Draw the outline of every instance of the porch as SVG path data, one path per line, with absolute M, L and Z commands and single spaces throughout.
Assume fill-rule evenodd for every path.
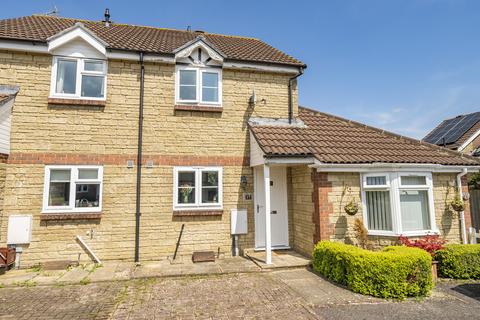
M 254 248 L 244 251 L 244 255 L 250 257 L 261 269 L 278 268 L 303 267 L 310 265 L 310 257 L 315 243 L 316 225 L 312 220 L 315 210 L 312 196 L 314 189 L 312 178 L 312 169 L 304 162 L 290 162 L 276 163 L 270 162 L 254 167 L 254 239 L 255 243 Z

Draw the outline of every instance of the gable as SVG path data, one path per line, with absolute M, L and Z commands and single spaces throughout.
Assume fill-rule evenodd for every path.
M 199 36 L 194 40 L 189 42 L 174 50 L 176 62 L 191 64 L 198 66 L 217 65 L 221 65 L 224 59 L 224 55 L 204 38 L 205 37 Z
M 94 58 L 101 59 L 106 57 L 106 48 L 107 44 L 90 31 L 81 23 L 77 23 L 72 27 L 65 30 L 53 36 L 48 39 L 48 50 L 51 54 L 83 58 Z

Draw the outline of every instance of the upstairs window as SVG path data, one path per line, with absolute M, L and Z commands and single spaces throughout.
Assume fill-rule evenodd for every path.
M 221 80 L 222 70 L 219 68 L 203 67 L 177 66 L 176 87 L 176 102 L 179 103 L 196 104 L 221 105 Z
M 369 234 L 376 235 L 422 235 L 437 232 L 435 225 L 433 194 L 432 178 L 430 173 L 371 173 L 363 175 L 363 181 L 364 217 Z
M 53 65 L 51 97 L 68 98 L 90 99 L 105 100 L 106 76 L 106 61 L 100 60 L 61 57 L 60 57 L 54 57 Z

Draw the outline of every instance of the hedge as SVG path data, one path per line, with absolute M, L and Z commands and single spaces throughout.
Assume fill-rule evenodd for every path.
M 435 258 L 439 262 L 438 267 L 438 272 L 439 276 L 447 278 L 464 279 L 480 279 L 480 244 L 467 244 L 463 245 L 459 244 L 446 245 L 445 249 L 437 251 Z
M 430 255 L 425 251 L 420 249 L 401 246 L 390 246 L 381 251 L 376 252 L 345 244 L 325 241 L 321 241 L 315 246 L 313 254 L 313 267 L 315 271 L 333 281 L 346 286 L 355 292 L 385 298 L 395 298 L 402 299 L 412 296 L 427 296 L 433 286 L 431 268 L 432 260 Z

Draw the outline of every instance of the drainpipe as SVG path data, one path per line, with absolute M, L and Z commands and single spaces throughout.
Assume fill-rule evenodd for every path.
M 293 81 L 295 80 L 300 76 L 302 75 L 304 71 L 303 67 L 300 67 L 299 72 L 298 74 L 294 76 L 289 79 L 288 88 L 289 95 L 288 98 L 288 121 L 290 125 L 292 123 L 293 113 L 293 91 L 292 93 Z
M 144 75 L 145 71 L 144 64 L 144 53 L 140 51 L 140 64 L 141 68 L 140 75 L 140 87 L 139 108 L 138 131 L 137 168 L 136 195 L 135 237 L 135 253 L 134 262 L 138 264 L 139 260 L 140 222 L 141 208 L 140 204 L 141 198 L 141 179 L 142 157 L 143 126 L 143 120 L 144 98 Z
M 461 211 L 459 216 L 461 231 L 462 243 L 465 244 L 467 243 L 467 236 L 465 222 L 465 218 L 464 211 Z M 457 181 L 458 193 L 462 200 L 463 201 L 462 183 L 461 180 L 462 177 L 467 174 L 467 168 L 463 168 L 461 172 L 456 176 Z

